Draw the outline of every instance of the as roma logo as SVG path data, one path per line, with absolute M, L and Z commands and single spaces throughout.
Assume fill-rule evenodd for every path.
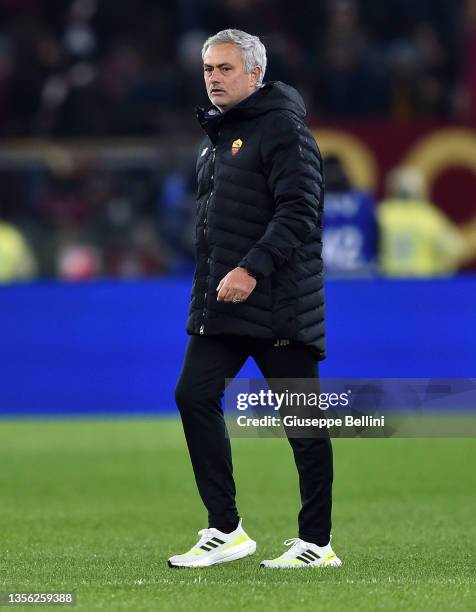
M 240 139 L 236 139 L 232 144 L 231 152 L 234 157 L 240 150 L 243 144 L 243 141 Z

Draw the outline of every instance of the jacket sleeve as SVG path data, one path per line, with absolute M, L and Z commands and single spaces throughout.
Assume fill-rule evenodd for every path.
M 273 116 L 273 124 L 268 126 L 262 140 L 262 158 L 269 188 L 274 198 L 275 210 L 272 218 L 263 236 L 253 246 L 237 266 L 245 268 L 258 279 L 268 276 L 281 267 L 314 229 L 322 224 L 323 173 L 320 153 L 312 134 L 302 122 L 287 115 Z

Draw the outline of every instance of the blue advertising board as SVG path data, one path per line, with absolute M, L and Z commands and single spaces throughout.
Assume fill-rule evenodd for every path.
M 83 284 L 40 283 L 11 285 L 0 288 L 0 414 L 4 416 L 123 414 L 136 415 L 175 412 L 174 387 L 180 372 L 187 336 L 184 329 L 191 283 L 189 278 L 165 278 L 151 281 L 107 281 Z M 469 276 L 442 280 L 412 281 L 392 281 L 383 279 L 330 281 L 326 284 L 328 357 L 320 366 L 321 376 L 329 377 L 475 377 L 476 373 L 476 278 Z M 239 375 L 245 377 L 260 376 L 256 366 L 249 361 Z

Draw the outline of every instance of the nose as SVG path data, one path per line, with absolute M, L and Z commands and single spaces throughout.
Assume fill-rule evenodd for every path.
M 211 71 L 213 72 L 208 73 L 209 75 L 209 80 L 211 84 L 219 84 L 221 81 L 220 76 L 221 78 L 220 71 L 216 70 Z

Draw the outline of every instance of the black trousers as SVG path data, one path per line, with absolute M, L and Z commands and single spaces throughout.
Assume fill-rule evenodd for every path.
M 254 359 L 265 378 L 317 378 L 317 362 L 308 348 L 298 343 L 275 347 L 273 340 L 263 340 L 237 336 L 190 336 L 183 367 L 176 389 L 176 400 L 181 416 L 186 439 L 199 492 L 204 504 L 208 511 L 209 527 L 214 527 L 224 532 L 232 531 L 237 525 L 239 517 L 235 502 L 235 491 L 230 441 L 227 435 L 221 400 L 224 394 L 226 378 L 234 378 L 250 355 Z M 298 472 L 302 507 L 298 516 L 299 538 L 323 546 L 330 540 L 333 469 L 332 447 L 329 437 L 317 438 L 289 438 Z

